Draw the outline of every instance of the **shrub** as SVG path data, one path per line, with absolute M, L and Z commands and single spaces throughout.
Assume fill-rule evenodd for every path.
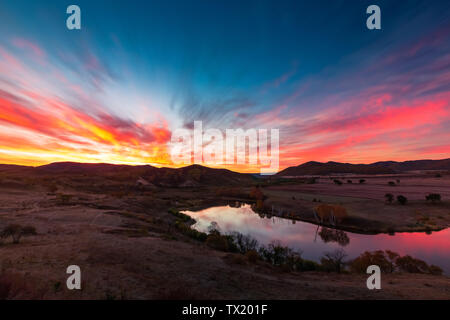
M 291 270 L 300 270 L 302 265 L 301 252 L 298 252 L 288 247 L 284 247 L 278 242 L 271 242 L 268 246 L 259 248 L 260 257 L 264 260 L 275 266 L 281 266 Z
M 392 203 L 394 198 L 394 195 L 390 193 L 386 193 L 385 196 L 386 200 L 388 203 Z
M 395 253 L 388 250 L 386 251 L 379 250 L 372 252 L 365 252 L 358 257 L 353 260 L 349 262 L 350 271 L 358 273 L 365 273 L 368 266 L 373 265 L 377 265 L 383 273 L 391 273 L 395 271 L 395 262 L 399 255 Z
M 333 252 L 325 253 L 324 257 L 321 258 L 321 262 L 323 270 L 329 272 L 335 272 L 339 273 L 343 270 L 345 265 L 344 258 L 347 256 L 344 250 L 340 249 L 338 249 Z
M 441 275 L 443 274 L 443 270 L 439 267 L 435 265 L 430 265 L 429 268 L 429 273 L 433 275 Z
M 395 182 L 391 181 L 389 181 L 388 184 L 390 186 L 395 186 L 396 185 Z
M 414 258 L 408 255 L 404 255 L 406 256 L 400 257 L 396 260 L 396 264 L 400 271 L 411 273 L 429 273 L 429 266 L 422 260 Z
M 431 201 L 433 203 L 440 202 L 441 200 L 441 195 L 436 193 L 431 193 L 426 196 L 426 201 Z
M 361 184 L 363 184 L 367 181 L 364 179 L 360 179 L 359 182 Z
M 300 267 L 299 271 L 320 271 L 321 269 L 321 265 L 316 262 L 310 260 L 302 259 L 301 269 Z
M 242 253 L 246 253 L 250 251 L 255 251 L 255 253 L 258 249 L 259 245 L 257 240 L 247 235 L 244 235 L 238 232 L 233 232 L 231 235 L 236 246 L 238 251 Z
M 219 234 L 217 234 L 213 233 L 208 235 L 206 240 L 206 244 L 210 247 L 217 250 L 222 251 L 229 251 L 229 248 L 227 239 Z
M 196 221 L 190 217 L 190 216 L 183 213 L 174 208 L 170 208 L 168 211 L 168 212 L 176 217 L 183 222 L 190 222 L 192 223 Z
M 398 197 L 397 195 L 397 200 L 401 205 L 405 205 L 407 202 L 407 198 L 405 196 L 401 195 L 399 195 Z
M 196 230 L 187 225 L 180 220 L 175 221 L 175 227 L 183 234 L 190 237 L 191 238 L 198 241 L 205 242 L 207 238 L 207 234 Z
M 347 180 L 348 185 L 349 184 L 352 184 L 353 183 L 352 180 Z
M 349 262 L 350 271 L 360 273 L 365 273 L 369 265 L 378 265 L 383 273 L 391 273 L 395 271 L 413 273 L 423 273 L 437 275 L 442 274 L 442 269 L 437 266 L 429 265 L 425 262 L 419 259 L 414 258 L 408 255 L 402 257 L 397 253 L 387 250 L 385 251 L 380 250 L 372 252 L 365 252 L 353 260 Z
M 6 238 L 11 237 L 13 241 L 14 245 L 19 243 L 22 236 L 27 236 L 36 235 L 36 231 L 34 227 L 32 226 L 24 226 L 24 227 L 18 224 L 11 224 L 7 226 L 6 226 L 0 234 L 1 238 Z
M 343 184 L 341 180 L 337 179 L 334 179 L 333 182 L 337 185 L 342 185 Z

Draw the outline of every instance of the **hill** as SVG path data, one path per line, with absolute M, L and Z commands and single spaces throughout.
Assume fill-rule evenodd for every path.
M 134 184 L 139 181 L 162 187 L 194 187 L 204 185 L 213 185 L 217 186 L 226 185 L 238 185 L 251 183 L 253 179 L 251 175 L 235 172 L 225 169 L 217 169 L 196 165 L 179 168 L 159 168 L 148 165 L 135 166 L 100 163 L 57 162 L 37 167 L 18 166 L 10 165 L 0 165 L 0 172 L 21 176 L 25 175 L 29 178 L 38 177 L 45 179 L 60 179 L 81 181 L 96 180 L 100 179 L 125 184 Z
M 342 174 L 388 174 L 401 173 L 416 170 L 450 170 L 450 159 L 445 159 L 441 160 L 420 160 L 400 162 L 390 161 L 371 163 L 373 164 L 356 164 L 333 162 L 324 163 L 312 161 L 297 166 L 289 167 L 276 174 L 279 176 L 292 176 L 315 175 Z

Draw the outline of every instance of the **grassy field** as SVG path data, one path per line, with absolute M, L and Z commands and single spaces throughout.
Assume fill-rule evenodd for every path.
M 0 298 L 75 299 L 281 299 L 417 299 L 450 299 L 450 278 L 440 275 L 395 273 L 383 275 L 381 291 L 367 291 L 365 274 L 360 274 L 311 271 L 299 272 L 288 270 L 237 253 L 225 252 L 193 238 L 176 225 L 181 218 L 167 212 L 171 208 L 192 210 L 237 200 L 254 201 L 249 195 L 252 189 L 251 185 L 225 188 L 209 186 L 192 188 L 136 187 L 136 182 L 86 175 L 54 179 L 50 176 L 15 175 L 3 174 L 0 180 L 0 230 L 12 224 L 34 227 L 37 234 L 21 238 L 17 245 L 6 237 L 0 245 Z M 298 212 L 298 218 L 312 219 L 311 210 L 320 201 L 324 203 L 340 203 L 347 208 L 352 221 L 360 221 L 354 227 L 364 230 L 364 226 L 386 228 L 407 229 L 425 214 L 428 219 L 421 228 L 448 226 L 449 216 L 448 206 L 449 178 L 402 177 L 399 185 L 392 187 L 386 184 L 391 178 L 366 178 L 366 184 L 344 184 L 338 187 L 328 178 L 319 179 L 316 184 L 274 185 L 263 187 L 262 191 L 266 196 L 264 206 L 274 206 Z M 72 264 L 80 265 L 82 272 L 82 291 L 70 291 L 66 289 L 66 267 Z M 387 192 L 406 195 L 409 201 L 405 206 L 385 203 L 383 194 Z M 440 192 L 443 196 L 442 203 L 428 204 L 423 197 L 430 192 Z

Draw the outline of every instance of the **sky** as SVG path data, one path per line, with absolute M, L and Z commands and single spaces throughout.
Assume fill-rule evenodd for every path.
M 59 161 L 96 162 L 174 166 L 170 156 L 171 135 L 177 128 L 192 128 L 194 121 L 202 121 L 204 129 L 280 129 L 280 169 L 313 160 L 364 163 L 390 160 L 441 159 L 450 157 L 450 7 L 447 1 L 366 1 L 362 0 L 270 1 L 231 0 L 105 1 L 29 1 L 0 1 L 0 163 L 36 166 Z M 66 7 L 76 3 L 81 9 L 81 30 L 68 30 Z M 381 8 L 381 30 L 368 30 L 366 8 L 375 3 Z M 243 172 L 254 172 L 256 167 L 249 165 L 229 165 L 224 167 Z

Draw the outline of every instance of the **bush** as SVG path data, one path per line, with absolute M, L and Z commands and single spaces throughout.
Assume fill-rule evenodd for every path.
M 435 265 L 430 265 L 428 271 L 429 269 L 429 273 L 433 275 L 441 275 L 443 274 L 443 270 L 439 267 Z
M 302 259 L 301 268 L 300 267 L 299 271 L 320 271 L 321 269 L 321 268 L 320 264 L 310 260 Z
M 394 198 L 394 195 L 390 193 L 386 193 L 385 196 L 386 200 L 388 203 L 392 203 Z
M 219 234 L 217 234 L 213 233 L 208 235 L 206 240 L 206 244 L 210 247 L 217 250 L 222 251 L 229 251 L 229 248 L 227 239 Z
M 341 180 L 337 179 L 334 179 L 333 182 L 337 185 L 342 185 L 343 184 Z
M 413 273 L 429 273 L 429 266 L 422 260 L 414 258 L 408 255 L 404 255 L 406 256 L 400 257 L 396 260 L 396 264 L 400 271 L 404 272 Z
M 183 222 L 188 222 L 193 223 L 196 221 L 190 217 L 190 216 L 178 211 L 178 210 L 174 208 L 170 208 L 168 211 L 168 212 L 176 217 Z
M 397 195 L 397 200 L 401 205 L 405 205 L 407 202 L 407 198 L 405 196 L 401 195 L 399 195 L 398 197 Z
M 259 254 L 262 259 L 266 261 L 275 266 L 283 267 L 286 270 L 301 270 L 301 268 L 303 261 L 301 257 L 301 252 L 298 252 L 288 247 L 284 247 L 278 242 L 272 242 L 268 246 L 259 248 Z
M 391 273 L 395 271 L 395 262 L 399 255 L 395 253 L 388 250 L 386 251 L 378 250 L 373 252 L 365 252 L 358 257 L 353 260 L 349 262 L 350 271 L 358 273 L 366 273 L 367 267 L 371 265 L 377 265 L 383 273 Z
M 361 184 L 363 184 L 367 181 L 364 179 L 360 179 L 359 182 Z
M 408 255 L 402 257 L 397 253 L 387 250 L 385 251 L 380 250 L 372 252 L 365 252 L 353 260 L 349 262 L 350 271 L 358 273 L 365 273 L 369 265 L 378 265 L 383 273 L 391 273 L 395 271 L 413 273 L 424 273 L 428 274 L 439 275 L 443 272 L 440 267 L 433 265 L 429 265 L 425 262 L 419 259 L 414 258 Z
M 259 245 L 257 240 L 247 235 L 247 236 L 244 235 L 238 232 L 233 232 L 231 235 L 237 249 L 240 253 L 246 253 L 250 251 L 257 251 L 259 247 Z
M 345 265 L 344 258 L 347 256 L 344 250 L 340 249 L 338 249 L 333 252 L 325 253 L 324 257 L 321 258 L 321 262 L 323 270 L 329 272 L 335 272 L 339 273 L 344 269 Z
M 388 184 L 390 186 L 396 186 L 395 182 L 391 181 L 389 181 Z
M 441 195 L 436 193 L 431 193 L 426 196 L 426 201 L 431 201 L 433 203 L 440 202 L 441 200 Z
M 175 221 L 175 227 L 182 233 L 187 236 L 188 236 L 193 239 L 198 241 L 205 242 L 207 238 L 207 234 L 196 230 L 187 225 L 180 220 Z
M 24 227 L 18 224 L 11 224 L 7 226 L 6 226 L 0 234 L 1 239 L 2 238 L 6 238 L 11 237 L 13 241 L 14 245 L 19 243 L 22 236 L 27 236 L 36 235 L 36 231 L 34 227 L 30 226 L 24 226 Z
M 353 183 L 352 180 L 347 180 L 348 185 L 349 184 L 352 184 Z

